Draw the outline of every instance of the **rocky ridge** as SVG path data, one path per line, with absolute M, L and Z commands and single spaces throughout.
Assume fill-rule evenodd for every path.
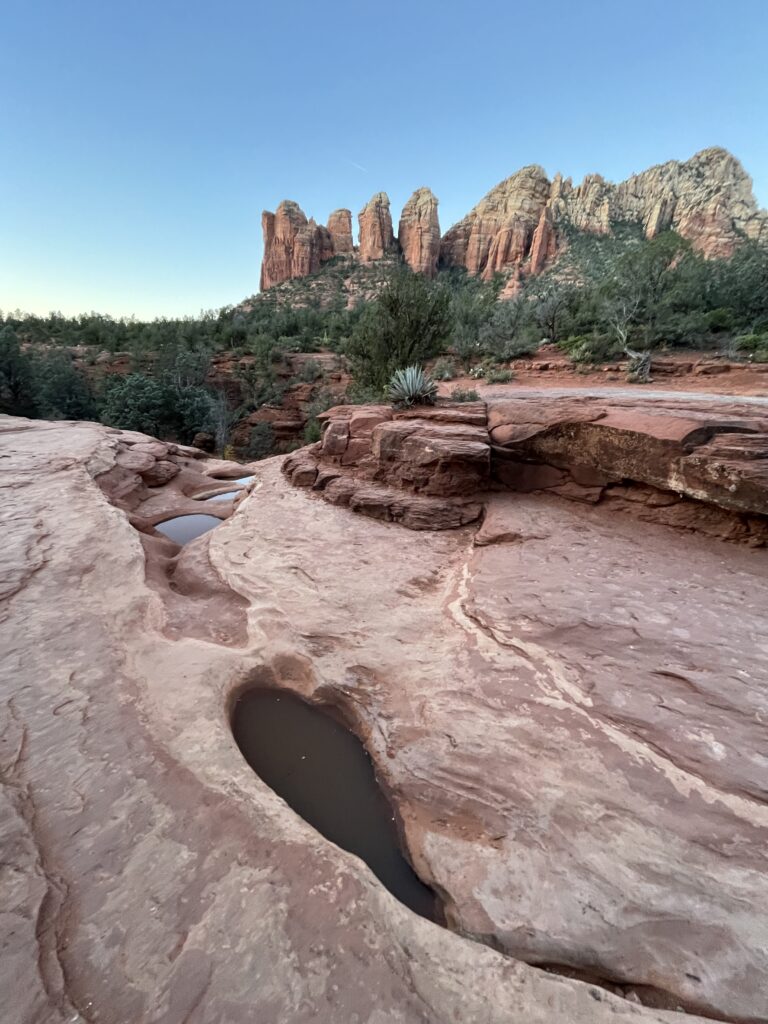
M 461 220 L 440 237 L 436 198 L 428 188 L 418 189 L 402 209 L 398 238 L 394 238 L 387 194 L 378 192 L 359 214 L 360 238 L 356 252 L 344 233 L 344 249 L 335 245 L 331 231 L 309 221 L 295 203 L 281 203 L 277 214 L 263 213 L 264 251 L 262 290 L 287 279 L 314 273 L 329 254 L 350 253 L 363 262 L 372 262 L 399 248 L 410 268 L 432 276 L 438 266 L 464 268 L 471 274 L 489 278 L 500 272 L 514 281 L 522 275 L 538 274 L 554 263 L 567 247 L 567 230 L 610 235 L 615 224 L 636 224 L 649 238 L 671 228 L 709 258 L 728 257 L 743 238 L 768 244 L 768 213 L 757 206 L 750 179 L 737 159 L 722 148 L 709 148 L 685 161 L 668 161 L 613 185 L 597 174 L 588 174 L 578 186 L 558 173 L 551 181 L 540 166 L 526 166 L 496 186 Z

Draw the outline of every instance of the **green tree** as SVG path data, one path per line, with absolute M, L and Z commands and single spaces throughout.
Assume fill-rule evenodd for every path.
M 538 340 L 531 334 L 531 307 L 525 295 L 520 294 L 510 299 L 498 302 L 493 310 L 491 317 L 479 332 L 479 346 L 483 354 L 502 360 L 511 359 L 520 356 L 533 354 L 538 349 Z
M 405 268 L 398 268 L 390 275 L 382 292 L 377 299 L 368 305 L 352 332 L 347 351 L 357 383 L 382 389 L 396 369 L 415 364 L 419 364 L 437 355 L 444 349 L 450 333 L 449 295 L 443 287 Z
M 122 378 L 116 378 L 107 390 L 101 413 L 102 422 L 115 427 L 143 432 L 155 436 L 162 436 L 172 431 L 175 425 L 175 416 L 169 407 L 169 394 L 167 386 L 160 380 L 140 374 L 130 374 Z
M 0 412 L 18 416 L 33 416 L 37 413 L 35 400 L 31 360 L 21 349 L 15 330 L 9 324 L 0 329 Z
M 84 420 L 96 418 L 97 410 L 95 401 L 85 377 L 76 368 L 68 355 L 61 352 L 52 352 L 37 356 L 32 362 L 34 387 L 38 414 L 45 419 L 79 419 Z

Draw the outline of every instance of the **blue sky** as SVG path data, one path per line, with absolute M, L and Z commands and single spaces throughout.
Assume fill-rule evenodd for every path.
M 527 163 L 578 178 L 594 170 L 615 181 L 667 158 L 685 158 L 710 145 L 723 145 L 740 158 L 753 178 L 760 205 L 768 206 L 768 0 L 574 0 L 466 2 L 415 0 L 262 3 L 255 0 L 4 0 L 0 85 L 0 133 L 5 147 L 0 169 L 0 308 L 71 313 L 94 310 L 120 315 L 181 315 L 238 301 L 257 289 L 261 252 L 260 211 L 288 197 L 321 222 L 340 205 L 357 212 L 374 191 L 388 191 L 395 219 L 412 189 L 428 184 L 438 196 L 444 231 L 496 183 Z

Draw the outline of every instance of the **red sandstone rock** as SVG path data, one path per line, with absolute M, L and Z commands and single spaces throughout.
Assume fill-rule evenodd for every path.
M 183 1021 L 409 1021 L 505 1024 L 667 1024 L 703 1021 L 638 1005 L 640 999 L 705 1011 L 710 1018 L 759 1021 L 768 1017 L 768 939 L 765 658 L 760 643 L 767 596 L 766 552 L 740 549 L 542 495 L 496 494 L 487 499 L 483 546 L 471 547 L 469 531 L 415 533 L 290 488 L 275 459 L 256 466 L 256 492 L 220 527 L 170 556 L 165 541 L 138 534 L 98 487 L 114 470 L 120 435 L 96 424 L 15 423 L 3 438 L 7 500 L 1 505 L 5 594 L 0 627 L 2 698 L 8 710 L 1 737 L 5 913 L 0 918 L 0 979 L 9 1021 Z M 444 895 L 449 932 L 402 909 L 360 861 L 327 842 L 264 786 L 239 756 L 228 726 L 228 709 L 242 685 L 258 680 L 340 708 L 362 737 L 399 815 L 405 842 L 419 874 Z M 338 480 L 360 511 L 431 524 L 436 500 Z M 184 458 L 180 475 L 148 501 L 156 508 L 183 500 L 182 479 L 203 479 L 207 460 Z
M 479 274 L 489 278 L 496 271 L 520 262 L 527 256 L 535 230 L 550 194 L 550 183 L 541 167 L 530 165 L 499 184 L 461 221 L 447 232 L 441 243 L 441 261 L 450 266 L 464 266 L 472 275 Z
M 264 246 L 261 276 L 261 289 L 265 290 L 283 281 L 307 276 L 317 272 L 324 262 L 341 252 L 350 252 L 352 248 L 351 229 L 351 214 L 344 210 L 336 210 L 332 215 L 332 227 L 317 224 L 314 219 L 307 219 L 302 209 L 294 201 L 284 200 L 278 207 L 275 214 L 265 210 L 262 216 L 262 227 Z
M 351 211 L 347 209 L 338 209 L 331 213 L 328 220 L 328 230 L 332 242 L 333 254 L 335 255 L 353 252 L 353 245 Z
M 144 481 L 148 486 L 155 487 L 163 485 L 167 483 L 175 477 L 180 472 L 179 467 L 172 462 L 165 460 L 157 460 L 150 469 L 144 471 L 141 475 Z
M 440 229 L 438 215 L 438 201 L 429 188 L 420 188 L 414 192 L 403 208 L 400 219 L 398 233 L 398 241 L 405 260 L 412 270 L 430 277 L 435 276 L 440 248 Z
M 394 248 L 395 243 L 392 224 L 389 199 L 386 193 L 380 192 L 375 194 L 358 215 L 359 229 L 359 258 L 364 262 L 370 262 L 381 258 Z

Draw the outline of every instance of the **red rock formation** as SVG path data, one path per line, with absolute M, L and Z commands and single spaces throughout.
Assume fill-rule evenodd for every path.
M 398 241 L 406 262 L 414 272 L 419 272 L 431 277 L 436 273 L 440 247 L 440 231 L 438 215 L 438 201 L 429 188 L 421 188 L 415 191 L 403 208 L 399 224 Z
M 463 266 L 473 275 L 480 274 L 489 278 L 495 271 L 511 268 L 521 262 L 528 252 L 534 231 L 550 195 L 550 183 L 541 167 L 530 165 L 499 184 L 461 221 L 447 232 L 441 242 L 441 259 L 447 266 Z
M 540 273 L 549 262 L 554 259 L 557 252 L 557 241 L 553 223 L 551 207 L 545 207 L 541 213 L 539 222 L 534 232 L 530 252 L 530 273 L 535 275 Z
M 359 258 L 364 262 L 370 262 L 381 258 L 389 251 L 393 249 L 395 244 L 390 209 L 390 202 L 386 193 L 380 192 L 375 194 L 358 215 L 359 229 Z
M 441 243 L 441 260 L 447 265 L 463 266 L 471 273 L 488 277 L 498 271 L 538 273 L 558 256 L 562 246 L 557 235 L 557 223 L 566 222 L 579 230 L 596 234 L 609 234 L 615 222 L 641 223 L 648 238 L 670 229 L 677 231 L 707 257 L 729 256 L 743 236 L 768 242 L 768 214 L 757 207 L 749 178 L 738 161 L 723 149 L 708 149 L 683 162 L 673 161 L 649 169 L 616 186 L 596 174 L 587 175 L 577 188 L 558 174 L 550 184 L 541 168 L 529 166 L 494 188 L 465 218 L 447 232 Z
M 488 487 L 490 445 L 494 446 L 493 476 L 507 487 L 522 491 L 546 491 L 592 504 L 621 498 L 622 508 L 633 508 L 632 499 L 646 506 L 645 518 L 654 518 L 654 510 L 665 509 L 655 517 L 669 525 L 700 526 L 703 533 L 756 544 L 768 543 L 768 412 L 737 402 L 727 406 L 702 400 L 681 407 L 680 399 L 519 397 L 492 400 L 485 402 L 458 408 L 450 405 L 395 411 L 388 407 L 335 407 L 319 417 L 328 424 L 320 444 L 292 455 L 283 466 L 292 481 L 324 491 L 331 478 L 342 478 L 326 496 L 348 504 L 357 487 L 374 483 L 388 489 L 388 499 L 378 504 L 379 512 L 393 503 L 405 510 L 412 495 L 439 497 L 430 528 L 449 528 L 465 522 L 463 505 Z M 391 517 L 410 524 L 403 515 Z
M 513 282 L 504 294 L 510 294 L 525 275 L 539 273 L 557 259 L 566 244 L 559 224 L 594 234 L 610 234 L 616 222 L 639 223 L 649 238 L 671 228 L 708 257 L 728 257 L 744 236 L 768 244 L 768 213 L 757 208 L 750 180 L 739 162 L 722 148 L 704 150 L 685 162 L 673 161 L 651 168 L 615 186 L 597 174 L 588 174 L 577 187 L 559 174 L 550 182 L 541 166 L 527 166 L 498 185 L 440 240 L 436 199 L 428 189 L 418 189 L 404 206 L 399 226 L 399 243 L 407 263 L 416 271 L 433 275 L 439 258 L 447 266 L 460 266 L 487 279 L 499 272 L 508 274 Z M 297 204 L 285 202 L 272 214 L 263 214 L 265 250 L 261 287 L 313 272 L 332 255 L 352 252 L 351 215 L 346 209 L 333 212 L 327 230 L 307 220 Z M 388 196 L 378 192 L 358 215 L 360 228 L 359 260 L 366 262 L 380 259 L 395 246 Z
M 262 228 L 264 239 L 264 252 L 261 274 L 261 289 L 265 290 L 283 281 L 307 276 L 317 272 L 322 264 L 337 254 L 352 251 L 351 224 L 351 214 L 344 210 L 334 211 L 329 222 L 332 226 L 318 225 L 314 219 L 307 219 L 302 209 L 294 201 L 284 200 L 278 207 L 275 214 L 265 210 L 262 215 Z
M 308 222 L 304 213 L 295 202 L 284 200 L 278 207 L 275 214 L 265 210 L 262 216 L 262 227 L 264 238 L 264 252 L 261 275 L 261 286 L 263 290 L 283 281 L 310 273 L 319 268 L 319 254 L 317 250 L 316 227 L 314 221 Z
M 331 238 L 334 255 L 346 253 L 352 253 L 354 248 L 353 244 L 351 212 L 349 209 L 338 209 L 331 213 L 328 220 L 328 228 Z

